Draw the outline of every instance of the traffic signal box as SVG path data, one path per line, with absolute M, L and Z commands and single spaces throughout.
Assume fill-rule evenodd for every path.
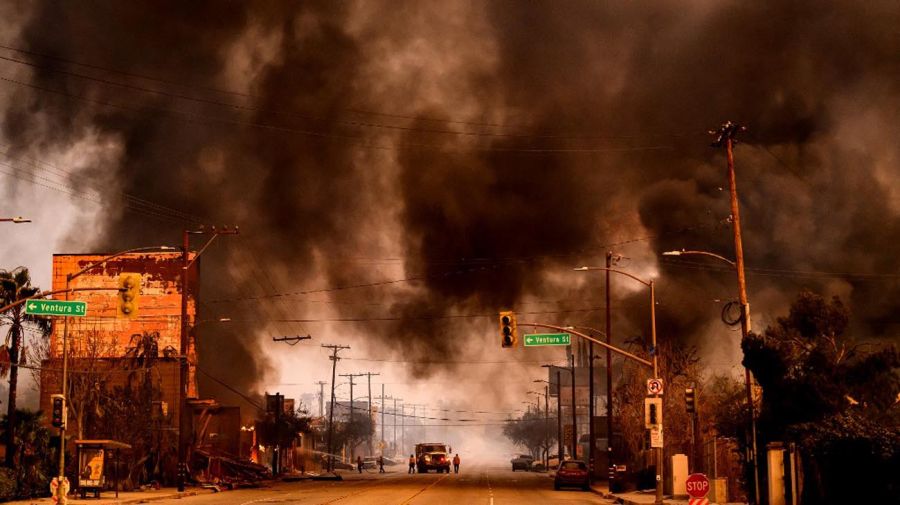
M 685 388 L 685 394 L 686 412 L 692 414 L 696 412 L 696 405 L 695 390 L 692 388 Z
M 55 394 L 51 396 L 52 407 L 51 412 L 51 425 L 58 428 L 64 428 L 66 424 L 66 412 L 65 399 L 62 394 Z
M 119 275 L 119 289 L 118 296 L 117 313 L 119 317 L 131 319 L 137 317 L 138 313 L 138 304 L 141 287 L 142 278 L 139 273 L 123 273 Z
M 499 318 L 501 342 L 501 346 L 504 348 L 508 348 L 515 347 L 517 343 L 517 331 L 515 314 L 511 311 L 504 311 L 499 314 Z
M 662 425 L 662 419 L 663 415 L 662 410 L 662 398 L 651 397 L 649 398 L 645 398 L 645 428 L 651 429 Z

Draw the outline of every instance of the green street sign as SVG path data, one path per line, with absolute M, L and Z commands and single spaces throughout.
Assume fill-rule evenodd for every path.
M 540 346 L 563 346 L 570 345 L 571 341 L 571 336 L 567 333 L 552 333 L 548 334 L 524 334 L 524 343 L 525 347 Z
M 86 316 L 86 302 L 82 301 L 46 300 L 30 300 L 26 302 L 26 314 L 35 315 L 82 317 Z

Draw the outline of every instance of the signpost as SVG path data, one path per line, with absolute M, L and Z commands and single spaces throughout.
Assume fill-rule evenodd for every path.
M 686 481 L 686 490 L 690 497 L 689 505 L 708 505 L 709 503 L 707 496 L 710 490 L 710 484 L 708 479 L 705 474 L 700 473 L 690 474 Z
M 548 333 L 544 334 L 528 334 L 524 335 L 524 347 L 545 346 L 568 346 L 571 342 L 571 335 L 568 333 Z
M 82 317 L 86 316 L 86 302 L 82 301 L 48 300 L 29 300 L 26 304 L 26 314 L 33 315 L 75 317 Z

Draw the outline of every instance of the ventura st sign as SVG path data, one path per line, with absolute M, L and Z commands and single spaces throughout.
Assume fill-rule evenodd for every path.
M 35 315 L 77 317 L 82 317 L 86 316 L 86 302 L 82 301 L 46 300 L 29 300 L 26 304 L 26 314 Z
M 528 334 L 524 335 L 524 347 L 541 346 L 566 346 L 571 344 L 571 335 L 567 333 L 548 333 L 546 334 Z

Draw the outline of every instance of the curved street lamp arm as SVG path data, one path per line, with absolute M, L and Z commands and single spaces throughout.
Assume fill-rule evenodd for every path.
M 76 273 L 67 275 L 67 280 L 70 281 L 91 270 L 111 260 L 126 254 L 139 252 L 152 251 L 163 251 L 176 250 L 176 248 L 168 246 L 151 246 L 149 247 L 145 247 L 135 248 L 119 252 L 108 256 L 89 265 Z
M 549 329 L 572 334 L 601 346 L 609 349 L 612 351 L 652 368 L 653 366 L 652 362 L 637 356 L 624 350 L 620 349 L 582 333 L 574 330 L 569 327 L 565 327 L 540 323 L 531 323 L 519 322 L 518 325 L 523 326 L 529 326 Z
M 592 267 L 582 266 L 584 267 L 575 268 L 574 271 L 592 271 L 596 270 L 601 271 L 606 271 L 620 274 L 628 277 L 648 287 L 651 285 L 651 281 L 646 281 L 629 273 L 624 271 L 611 268 L 603 267 Z
M 667 251 L 662 254 L 668 256 L 692 255 L 696 255 L 707 256 L 712 257 L 727 263 L 732 267 L 736 267 L 736 262 L 725 257 L 711 252 L 706 251 L 692 250 L 682 250 L 678 251 Z

